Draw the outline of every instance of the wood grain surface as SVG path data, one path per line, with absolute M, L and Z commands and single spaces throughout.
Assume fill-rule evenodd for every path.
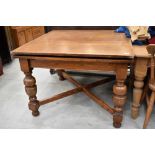
M 134 54 L 133 55 L 132 47 L 130 39 L 127 39 L 123 33 L 116 33 L 112 30 L 54 30 L 28 43 L 27 43 L 20 47 L 14 50 L 13 54 L 16 56 L 31 55 L 39 56 L 37 55 L 46 56 L 56 56 L 87 57 L 106 57 L 133 58 Z

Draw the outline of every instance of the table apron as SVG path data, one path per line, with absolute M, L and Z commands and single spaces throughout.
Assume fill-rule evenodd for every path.
M 83 71 L 88 70 L 105 71 L 114 71 L 120 67 L 120 68 L 125 67 L 131 63 L 131 61 L 129 60 L 122 60 L 104 59 L 98 59 L 100 60 L 94 59 L 73 59 L 75 58 L 67 59 L 59 59 L 55 58 L 51 59 L 24 59 L 20 58 L 20 60 L 21 66 L 22 66 L 27 63 L 28 63 L 30 68 L 45 68 L 60 69 L 64 69 L 79 70 Z

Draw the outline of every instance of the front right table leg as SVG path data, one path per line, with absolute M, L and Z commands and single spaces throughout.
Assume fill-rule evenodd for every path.
M 134 120 L 135 119 L 138 117 L 139 113 L 140 101 L 142 96 L 144 83 L 144 80 L 147 73 L 147 67 L 148 59 L 146 58 L 136 58 L 135 63 L 135 68 L 134 72 L 135 78 L 134 84 L 133 95 L 133 101 L 131 111 L 131 116 Z

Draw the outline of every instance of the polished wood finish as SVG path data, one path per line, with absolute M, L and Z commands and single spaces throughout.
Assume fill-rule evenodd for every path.
M 38 112 L 39 106 L 39 101 L 38 101 L 36 96 L 37 90 L 36 81 L 34 77 L 32 75 L 32 69 L 29 64 L 27 60 L 24 60 L 20 59 L 21 69 L 24 72 L 25 76 L 24 80 L 25 90 L 27 94 L 29 97 L 29 108 L 32 112 L 33 117 L 34 116 L 38 116 L 39 114 L 39 110 Z
M 11 26 L 11 30 L 12 36 L 14 40 L 14 43 L 16 48 L 32 40 L 33 40 L 38 37 L 44 34 L 45 33 L 44 31 L 44 27 L 40 26 Z
M 127 71 L 128 67 L 133 61 L 133 56 L 132 48 L 130 40 L 125 38 L 124 34 L 119 34 L 112 31 L 94 31 L 85 30 L 80 31 L 76 30 L 61 31 L 53 31 L 38 38 L 20 47 L 13 52 L 14 56 L 15 57 L 19 58 L 22 72 L 23 71 L 26 76 L 24 82 L 26 88 L 26 92 L 30 98 L 29 107 L 33 115 L 38 115 L 38 110 L 39 106 L 43 105 L 51 101 L 65 97 L 81 91 L 85 93 L 89 97 L 113 115 L 113 125 L 118 128 L 121 124 L 123 117 L 123 107 L 126 100 L 126 96 L 127 88 L 125 84 L 125 81 L 127 77 Z M 99 71 L 114 71 L 116 75 L 116 81 L 113 87 L 114 97 L 113 95 L 114 108 L 112 108 L 106 103 L 99 98 L 89 90 L 89 87 L 95 86 L 97 84 L 90 84 L 90 86 L 86 85 L 82 85 L 64 71 L 69 69 L 70 70 L 86 71 L 90 71 L 94 70 Z M 36 97 L 36 87 L 35 80 L 31 73 L 31 70 L 36 67 L 43 68 L 51 68 L 56 70 L 61 80 L 67 79 L 77 87 L 77 88 L 57 95 L 48 99 L 38 101 Z
M 148 47 L 146 45 L 142 46 L 140 46 L 134 45 L 133 47 L 132 45 L 133 52 L 135 57 L 138 58 L 150 58 L 151 56 L 152 55 L 148 54 L 146 47 Z
M 133 58 L 133 52 L 132 54 L 130 39 L 126 39 L 124 35 L 125 34 L 115 33 L 110 30 L 57 30 L 50 32 L 36 39 L 32 42 L 30 42 L 16 49 L 14 53 L 15 54 L 19 56 L 21 55 L 50 56 L 59 56 L 80 57 L 99 57 L 104 58 L 102 57 L 108 58 L 112 57 L 119 58 Z
M 122 65 L 121 67 L 121 65 L 116 67 L 116 82 L 113 87 L 113 94 L 114 92 L 113 100 L 115 107 L 115 112 L 113 118 L 114 126 L 116 127 L 120 127 L 121 125 L 121 124 L 123 117 L 122 115 L 123 111 L 123 107 L 125 103 L 127 98 L 126 94 L 127 92 L 127 88 L 125 84 L 125 81 L 127 77 L 127 70 L 128 66 L 126 65 Z

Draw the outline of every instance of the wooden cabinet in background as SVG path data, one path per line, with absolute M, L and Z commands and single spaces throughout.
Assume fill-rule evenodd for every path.
M 12 36 L 14 41 L 15 47 L 15 48 L 20 46 L 40 36 L 44 34 L 45 33 L 44 28 L 43 26 L 12 26 L 11 29 Z

